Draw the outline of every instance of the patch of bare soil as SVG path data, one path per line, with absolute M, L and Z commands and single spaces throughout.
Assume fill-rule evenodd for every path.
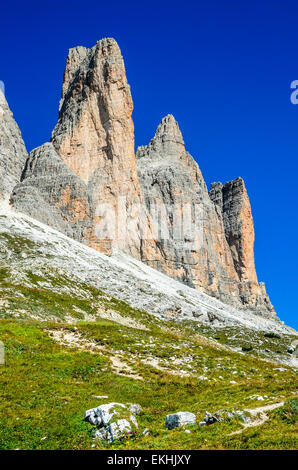
M 95 353 L 101 352 L 102 354 L 110 359 L 113 372 L 118 375 L 125 375 L 125 376 L 140 380 L 143 380 L 143 377 L 135 373 L 131 367 L 118 355 L 117 356 L 110 353 L 107 348 L 83 337 L 79 332 L 75 331 L 71 331 L 64 329 L 56 329 L 52 330 L 48 330 L 50 337 L 60 344 L 64 346 L 71 347 Z
M 131 318 L 121 316 L 118 312 L 111 310 L 109 310 L 99 309 L 98 313 L 101 318 L 113 321 L 127 327 L 143 330 L 149 330 L 146 326 Z

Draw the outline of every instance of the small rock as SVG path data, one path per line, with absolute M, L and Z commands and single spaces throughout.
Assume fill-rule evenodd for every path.
M 147 436 L 151 433 L 149 433 L 149 430 L 150 429 L 146 428 L 145 429 L 142 433 L 143 436 Z
M 130 404 L 129 409 L 130 412 L 136 415 L 140 415 L 142 411 L 141 412 L 141 407 L 139 405 L 135 404 Z
M 218 418 L 214 415 L 213 415 L 207 411 L 205 413 L 204 422 L 208 425 L 212 424 L 218 421 Z
M 130 421 L 134 424 L 136 428 L 138 428 L 138 424 L 135 416 L 134 415 L 130 415 Z
M 123 404 L 119 403 L 112 403 L 108 404 L 105 404 L 98 407 L 94 409 L 95 411 L 96 416 L 100 417 L 102 421 L 102 424 L 105 426 L 109 425 L 109 424 L 114 416 L 119 414 L 119 413 L 116 408 L 118 407 L 122 407 L 124 409 L 127 407 Z
M 88 422 L 93 425 L 97 425 L 100 426 L 102 421 L 95 411 L 95 409 L 89 409 L 91 410 L 87 410 L 84 415 L 84 421 Z
M 188 412 L 182 412 L 182 411 L 174 414 L 170 414 L 166 416 L 165 422 L 165 426 L 169 429 L 173 429 L 177 427 L 183 426 L 189 424 L 195 424 L 196 420 L 196 416 L 192 413 Z
M 296 340 L 292 343 L 291 343 L 287 351 L 291 354 L 298 355 L 298 340 Z
M 93 437 L 94 439 L 107 440 L 108 440 L 109 437 L 107 432 L 105 428 L 102 428 L 98 429 L 94 432 Z
M 121 438 L 132 433 L 133 428 L 138 429 L 138 423 L 135 414 L 130 414 L 129 418 L 126 417 L 129 410 L 132 413 L 125 404 L 118 403 L 111 403 L 102 405 L 95 408 L 87 410 L 84 415 L 84 420 L 97 427 L 97 428 L 92 437 L 96 439 L 106 440 L 112 442 L 116 439 Z M 140 407 L 137 405 L 132 405 L 135 412 L 140 412 Z M 121 412 L 123 410 L 125 416 L 121 417 Z

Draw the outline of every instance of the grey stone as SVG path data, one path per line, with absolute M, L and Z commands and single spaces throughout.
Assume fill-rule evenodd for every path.
M 196 417 L 193 413 L 187 412 L 182 412 L 182 411 L 174 414 L 170 414 L 166 416 L 165 422 L 165 426 L 169 429 L 174 429 L 174 428 L 183 426 L 189 424 L 194 424 L 196 421 Z
M 93 433 L 93 437 L 94 439 L 103 440 L 108 440 L 110 439 L 110 435 L 109 434 L 105 428 L 99 428 Z
M 135 404 L 130 404 L 129 409 L 130 412 L 136 415 L 140 415 L 141 413 L 141 407 L 139 405 Z
M 109 425 L 114 418 L 115 420 L 115 416 L 120 416 L 119 409 L 119 407 L 124 409 L 123 410 L 127 409 L 125 405 L 120 403 L 112 403 L 108 404 L 100 405 L 99 407 L 95 408 L 95 412 L 97 416 L 101 418 L 102 425 L 105 426 Z
M 204 420 L 206 424 L 206 425 L 210 425 L 213 424 L 218 421 L 218 417 L 217 417 L 214 415 L 213 415 L 207 411 L 206 410 Z
M 145 428 L 145 429 L 142 433 L 143 436 L 148 436 L 150 433 L 148 428 Z
M 93 433 L 93 437 L 96 439 L 106 440 L 112 442 L 116 439 L 124 437 L 131 433 L 133 429 L 138 429 L 138 423 L 134 414 L 132 414 L 127 418 L 121 417 L 122 411 L 124 416 L 129 410 L 127 406 L 121 403 L 113 403 L 101 405 L 95 408 L 87 410 L 84 415 L 84 420 L 93 425 L 97 426 L 97 430 Z
M 292 342 L 288 348 L 288 352 L 293 355 L 296 356 L 298 355 L 298 340 L 296 340 Z

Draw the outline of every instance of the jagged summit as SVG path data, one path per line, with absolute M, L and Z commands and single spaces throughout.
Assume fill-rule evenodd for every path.
M 113 62 L 123 62 L 121 51 L 115 39 L 111 38 L 105 38 L 98 41 L 94 46 L 89 49 L 83 46 L 79 46 L 69 49 L 66 64 L 63 81 L 62 94 L 59 106 L 59 112 L 61 112 L 64 104 L 64 100 L 71 91 L 72 86 L 73 87 L 79 88 L 81 93 L 84 93 L 84 88 L 99 86 L 98 83 L 102 78 L 106 79 L 101 72 L 103 59 L 105 62 L 106 74 L 108 74 L 109 65 Z M 55 129 L 52 138 L 55 139 Z M 77 93 L 76 98 L 80 97 Z M 63 111 L 60 115 L 63 116 Z
M 183 138 L 178 124 L 173 115 L 169 114 L 164 117 L 160 123 L 157 128 L 154 136 L 150 142 L 147 146 L 142 146 L 138 147 L 136 154 L 137 158 L 142 158 L 148 156 L 150 152 L 150 159 L 164 157 L 174 157 L 174 156 L 178 157 L 185 152 L 185 147 Z
M 163 118 L 161 122 L 157 128 L 154 139 L 162 138 L 169 139 L 171 138 L 177 142 L 180 143 L 184 144 L 184 143 L 181 132 L 179 128 L 179 126 L 176 120 L 172 114 L 169 114 Z

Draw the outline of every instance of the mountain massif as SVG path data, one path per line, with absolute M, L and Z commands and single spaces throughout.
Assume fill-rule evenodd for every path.
M 132 118 L 133 104 L 120 49 L 114 39 L 107 38 L 99 41 L 93 48 L 77 47 L 69 50 L 64 75 L 58 121 L 52 133 L 51 140 L 27 155 L 21 135 L 2 93 L 0 105 L 1 114 L 0 129 L 0 197 L 11 204 L 13 209 L 30 216 L 74 239 L 108 255 L 122 252 L 177 280 L 235 307 L 270 317 L 274 316 L 275 312 L 266 292 L 264 284 L 258 282 L 254 262 L 254 228 L 249 200 L 244 182 L 241 178 L 222 184 L 218 182 L 212 184 L 209 193 L 197 163 L 187 151 L 178 124 L 171 114 L 162 120 L 149 144 L 138 148 L 135 153 L 134 128 Z
M 155 452 L 166 449 L 297 449 L 297 366 L 298 347 L 297 332 L 276 317 L 263 283 L 258 283 L 254 260 L 254 227 L 248 195 L 242 177 L 226 183 L 214 182 L 208 191 L 198 164 L 187 151 L 179 126 L 172 115 L 164 116 L 149 144 L 135 149 L 132 99 L 120 50 L 114 39 L 103 39 L 92 48 L 77 47 L 69 51 L 64 76 L 58 119 L 50 140 L 28 154 L 20 132 L 2 92 L 0 96 L 0 391 L 0 449 L 21 450 L 96 449 L 123 450 L 149 449 Z

